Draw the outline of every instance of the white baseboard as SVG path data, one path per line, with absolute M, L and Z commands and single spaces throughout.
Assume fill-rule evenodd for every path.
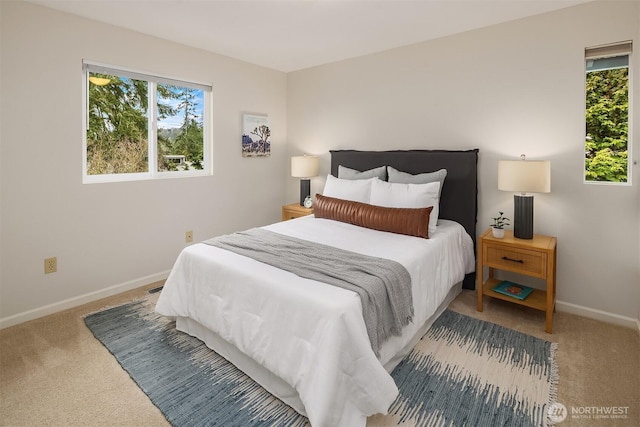
M 159 281 L 164 280 L 168 277 L 170 270 L 147 276 L 89 293 L 58 302 L 3 318 L 0 318 L 0 329 L 8 327 L 51 314 L 111 296 Z
M 599 310 L 577 305 L 561 301 L 556 301 L 556 309 L 559 311 L 565 312 L 588 318 L 635 329 L 640 332 L 640 319 L 636 319 L 611 313 Z
M 168 277 L 170 270 L 158 273 L 113 286 L 97 291 L 75 297 L 62 301 L 0 319 L 0 329 L 8 327 L 51 314 L 111 296 L 162 280 L 164 280 Z M 640 332 L 640 320 L 603 311 L 560 301 L 556 301 L 556 310 L 596 320 L 618 325 L 634 329 Z

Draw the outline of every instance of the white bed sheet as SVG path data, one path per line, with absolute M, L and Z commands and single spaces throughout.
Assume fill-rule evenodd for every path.
M 368 415 L 385 413 L 399 392 L 384 365 L 390 370 L 399 360 L 397 354 L 404 349 L 445 298 L 453 286 L 475 269 L 473 242 L 461 225 L 440 219 L 437 230 L 429 240 L 382 232 L 311 216 L 263 227 L 272 231 L 369 255 L 391 259 L 402 263 L 411 275 L 415 314 L 413 322 L 404 329 L 401 336 L 391 338 L 381 347 L 379 360 L 373 352 L 367 336 L 359 297 L 353 292 L 308 279 L 206 244 L 195 244 L 183 250 L 166 282 L 155 310 L 163 315 L 190 319 L 210 330 L 280 378 L 297 392 L 304 407 L 293 407 L 307 416 L 314 427 L 333 426 L 364 426 Z

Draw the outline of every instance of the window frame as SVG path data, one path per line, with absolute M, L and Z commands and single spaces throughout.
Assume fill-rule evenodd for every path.
M 82 180 L 83 184 L 133 181 L 208 176 L 213 175 L 213 143 L 212 84 L 178 79 L 101 63 L 87 60 L 82 60 Z M 145 81 L 149 84 L 147 120 L 148 126 L 147 141 L 148 171 L 142 172 L 92 175 L 87 173 L 87 134 L 89 111 L 89 72 L 96 72 L 126 77 Z M 180 171 L 159 171 L 157 155 L 157 133 L 158 129 L 157 106 L 157 84 L 168 84 L 199 89 L 203 91 L 203 168 L 199 169 Z
M 627 180 L 624 182 L 606 181 L 588 180 L 586 176 L 587 167 L 586 156 L 583 156 L 582 179 L 584 184 L 597 185 L 632 186 L 633 154 L 634 128 L 633 130 L 634 94 L 635 79 L 632 77 L 635 71 L 632 67 L 633 61 L 633 43 L 630 39 L 626 41 L 608 44 L 585 48 L 583 65 L 584 73 L 583 92 L 584 98 L 584 108 L 583 119 L 585 120 L 583 129 L 586 131 L 586 92 L 587 75 L 590 71 L 587 70 L 587 61 L 620 56 L 628 56 L 627 70 L 628 78 L 628 112 L 627 149 Z M 583 150 L 586 149 L 586 143 L 583 138 Z

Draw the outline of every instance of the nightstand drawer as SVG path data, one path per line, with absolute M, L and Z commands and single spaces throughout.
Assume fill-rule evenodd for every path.
M 485 266 L 522 273 L 542 278 L 546 278 L 547 274 L 546 267 L 547 263 L 546 254 L 542 252 L 516 248 L 511 247 L 509 248 L 498 245 L 485 244 L 484 255 L 483 261 Z

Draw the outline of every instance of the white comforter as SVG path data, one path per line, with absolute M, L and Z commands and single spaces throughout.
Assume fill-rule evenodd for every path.
M 206 244 L 196 244 L 185 248 L 179 256 L 159 298 L 155 311 L 163 315 L 191 318 L 214 332 L 278 376 L 298 392 L 309 420 L 314 427 L 335 426 L 364 426 L 368 415 L 386 412 L 398 393 L 395 383 L 383 366 L 410 340 L 433 313 L 455 283 L 474 270 L 474 254 L 472 240 L 460 225 L 454 222 L 441 220 L 431 240 L 376 231 L 339 222 L 310 216 L 266 226 L 268 230 L 369 255 L 391 259 L 402 263 L 411 275 L 415 314 L 413 323 L 405 327 L 402 336 L 393 337 L 382 346 L 379 360 L 373 353 L 366 331 L 359 297 L 351 291 L 300 277 L 288 272 Z

